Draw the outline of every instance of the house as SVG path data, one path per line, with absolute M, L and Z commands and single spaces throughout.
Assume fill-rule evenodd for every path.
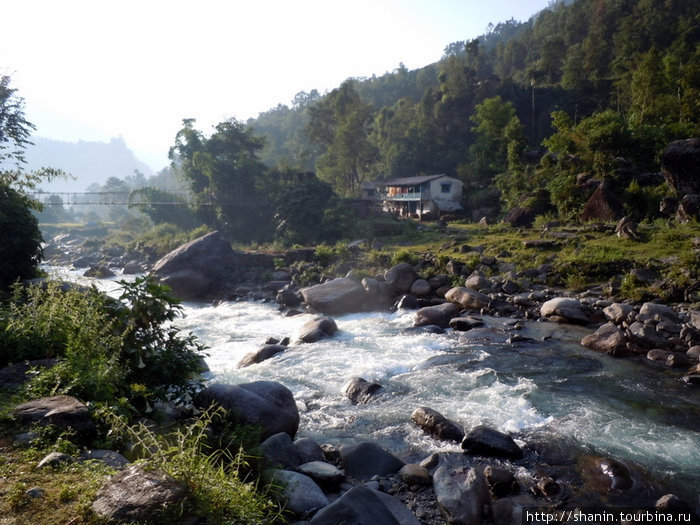
M 430 216 L 438 217 L 443 213 L 455 212 L 461 209 L 463 183 L 459 179 L 444 174 L 409 177 L 393 179 L 380 182 L 378 187 L 384 210 L 403 216 L 415 215 L 419 218 Z

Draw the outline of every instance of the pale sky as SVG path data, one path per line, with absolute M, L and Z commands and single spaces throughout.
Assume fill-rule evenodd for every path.
M 355 0 L 347 3 L 330 0 L 188 0 L 26 0 L 2 2 L 2 43 L 0 47 L 0 74 L 9 74 L 19 95 L 25 99 L 25 116 L 37 126 L 36 136 L 68 141 L 86 140 L 105 141 L 121 135 L 130 149 L 156 171 L 167 164 L 167 153 L 184 118 L 197 118 L 197 128 L 209 135 L 214 125 L 231 117 L 244 121 L 280 104 L 290 105 L 295 94 L 316 89 L 322 94 L 339 86 L 346 78 L 379 76 L 397 68 L 402 62 L 410 71 L 438 61 L 449 43 L 474 38 L 486 32 L 487 26 L 512 18 L 522 22 L 548 5 L 551 0 Z

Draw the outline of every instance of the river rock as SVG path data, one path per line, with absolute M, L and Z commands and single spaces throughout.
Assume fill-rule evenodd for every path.
M 427 433 L 436 438 L 441 440 L 454 441 L 460 443 L 464 438 L 464 431 L 460 425 L 450 420 L 437 411 L 427 407 L 419 407 L 413 411 L 411 417 L 412 421 Z
M 491 491 L 496 497 L 500 498 L 517 492 L 518 486 L 514 474 L 509 470 L 505 468 L 492 465 L 488 465 L 484 470 L 484 477 Z
M 363 404 L 368 403 L 373 396 L 383 387 L 380 384 L 366 381 L 366 380 L 360 377 L 353 377 L 346 385 L 344 391 L 345 395 L 350 399 L 353 404 Z
M 587 324 L 589 321 L 589 316 L 584 306 L 577 299 L 566 297 L 557 297 L 549 300 L 542 304 L 540 310 L 540 314 L 545 317 L 555 318 L 561 318 L 566 322 L 582 324 Z
M 588 348 L 611 355 L 616 357 L 626 355 L 630 353 L 626 346 L 627 339 L 624 333 L 611 321 L 600 326 L 595 332 L 584 337 L 581 342 L 582 345 Z
M 285 432 L 280 432 L 269 437 L 260 444 L 260 449 L 265 460 L 273 467 L 290 468 L 297 468 L 301 463 L 298 451 L 294 445 L 289 434 Z
M 472 429 L 464 438 L 462 442 L 462 448 L 466 454 L 489 456 L 502 457 L 512 459 L 519 459 L 523 457 L 523 451 L 510 436 L 486 426 L 481 425 Z
M 156 262 L 153 268 L 154 275 L 162 282 L 170 287 L 175 295 L 184 300 L 202 300 L 210 297 L 223 287 L 229 283 L 229 267 L 231 258 L 234 253 L 230 245 L 217 230 L 204 236 L 189 242 L 172 251 Z
M 450 302 L 434 306 L 429 306 L 421 308 L 416 312 L 414 320 L 414 327 L 418 327 L 434 325 L 443 328 L 447 328 L 451 319 L 459 314 L 459 310 L 458 306 Z
M 432 288 L 428 281 L 424 279 L 418 279 L 413 282 L 409 291 L 413 295 L 417 297 L 425 297 L 429 296 L 432 292 Z
M 333 319 L 329 317 L 317 317 L 308 321 L 300 328 L 299 341 L 305 343 L 313 343 L 325 338 L 331 337 L 336 333 L 338 329 L 337 325 Z
M 490 297 L 477 291 L 464 287 L 452 287 L 445 295 L 445 299 L 451 303 L 457 304 L 461 309 L 470 310 L 479 310 L 488 307 L 491 300 Z
M 137 521 L 149 519 L 157 512 L 177 504 L 185 497 L 186 491 L 184 485 L 163 473 L 156 471 L 146 471 L 137 465 L 130 465 L 113 477 L 99 489 L 91 509 L 99 516 L 111 521 Z
M 433 475 L 433 488 L 440 508 L 445 516 L 448 523 L 456 525 L 469 525 L 483 523 L 485 517 L 484 510 L 490 503 L 489 489 L 482 475 L 473 468 L 460 467 L 456 469 L 450 468 L 446 465 L 440 465 Z
M 357 480 L 367 480 L 376 475 L 383 475 L 392 474 L 399 471 L 405 463 L 399 459 L 388 451 L 375 443 L 367 442 L 360 442 L 360 443 L 348 445 L 342 445 L 339 450 L 340 456 L 346 475 Z
M 324 461 L 312 461 L 300 465 L 297 470 L 301 473 L 309 477 L 322 488 L 327 491 L 336 491 L 345 480 L 345 474 L 335 466 Z
M 414 282 L 418 279 L 418 275 L 415 269 L 409 263 L 402 263 L 394 266 L 385 272 L 384 277 L 385 282 L 389 285 L 394 295 L 404 294 L 409 292 Z
M 296 440 L 295 440 L 293 444 L 301 463 L 306 463 L 316 461 L 324 461 L 325 458 L 323 450 L 317 442 L 311 438 L 301 438 Z
M 449 327 L 456 331 L 467 331 L 479 327 L 484 326 L 484 322 L 480 319 L 469 316 L 470 317 L 456 317 L 451 319 L 449 323 Z
M 237 368 L 243 368 L 259 363 L 272 357 L 286 350 L 286 346 L 275 344 L 269 344 L 264 346 L 255 352 L 248 353 L 238 362 Z
M 636 318 L 637 321 L 643 322 L 648 321 L 663 322 L 663 321 L 680 325 L 681 321 L 676 312 L 671 308 L 663 304 L 651 303 L 644 303 L 641 308 Z
M 367 300 L 368 296 L 362 284 L 356 280 L 348 277 L 334 279 L 324 283 L 300 289 L 300 292 L 306 302 L 315 310 L 321 313 L 328 314 L 342 314 L 362 311 L 368 308 Z
M 321 489 L 310 477 L 298 472 L 286 470 L 276 471 L 273 478 L 276 483 L 281 484 L 282 488 L 282 496 L 286 503 L 286 509 L 299 516 L 305 516 L 319 509 L 326 507 L 329 503 L 327 498 Z
M 403 466 L 399 472 L 399 474 L 405 483 L 410 486 L 416 485 L 421 486 L 426 486 L 432 484 L 432 478 L 427 468 L 421 465 L 411 463 Z
M 322 509 L 309 521 L 309 525 L 337 525 L 343 523 L 355 525 L 402 525 L 373 491 L 362 486 L 358 486 L 353 488 L 329 505 Z
M 464 285 L 465 287 L 476 291 L 487 290 L 491 288 L 494 283 L 481 274 L 477 272 L 475 272 L 466 279 Z
M 606 493 L 613 491 L 621 491 L 626 490 L 632 487 L 633 482 L 627 467 L 619 461 L 611 458 L 605 458 L 589 456 L 585 456 L 579 459 L 579 465 L 586 487 L 597 492 Z
M 628 328 L 625 333 L 628 338 L 640 345 L 647 348 L 667 348 L 670 344 L 668 340 L 657 333 L 654 325 L 644 323 L 639 321 L 635 321 Z
M 14 417 L 24 424 L 38 423 L 42 425 L 53 425 L 62 429 L 71 428 L 77 432 L 81 437 L 88 437 L 94 430 L 94 423 L 86 405 L 74 397 L 63 395 L 45 397 L 17 405 L 13 411 Z
M 623 321 L 627 320 L 630 314 L 634 311 L 634 307 L 628 304 L 624 303 L 613 303 L 603 309 L 603 313 L 607 320 L 618 325 L 620 325 Z
M 262 427 L 262 440 L 280 432 L 285 432 L 294 438 L 299 426 L 299 412 L 291 391 L 279 383 L 268 381 L 257 381 L 238 385 L 233 385 L 217 383 L 207 386 L 199 395 L 196 401 L 198 406 L 206 408 L 214 403 L 218 404 L 229 411 L 229 415 L 236 424 L 258 425 Z

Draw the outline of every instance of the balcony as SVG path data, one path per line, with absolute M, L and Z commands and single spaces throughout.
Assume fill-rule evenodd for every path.
M 397 192 L 392 195 L 387 193 L 384 197 L 384 200 L 389 201 L 424 201 L 430 199 L 430 190 L 423 191 L 419 191 Z

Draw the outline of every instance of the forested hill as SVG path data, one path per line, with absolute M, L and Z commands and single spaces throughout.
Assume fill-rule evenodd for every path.
M 700 8 L 696 0 L 581 0 L 556 3 L 525 22 L 504 21 L 476 39 L 449 43 L 440 62 L 412 72 L 403 67 L 379 77 L 350 79 L 329 93 L 300 93 L 290 107 L 281 105 L 248 122 L 256 133 L 267 140 L 261 158 L 267 165 L 314 171 L 341 195 L 356 196 L 363 181 L 428 173 L 447 173 L 459 177 L 474 188 L 498 187 L 498 175 L 509 174 L 508 180 L 530 180 L 529 190 L 539 189 L 532 176 L 523 177 L 529 163 L 525 152 L 546 146 L 551 152 L 577 156 L 585 165 L 577 168 L 603 177 L 610 174 L 610 160 L 622 156 L 644 170 L 658 170 L 658 153 L 671 140 L 699 135 L 700 116 Z M 510 190 L 501 176 L 500 194 L 506 201 Z

